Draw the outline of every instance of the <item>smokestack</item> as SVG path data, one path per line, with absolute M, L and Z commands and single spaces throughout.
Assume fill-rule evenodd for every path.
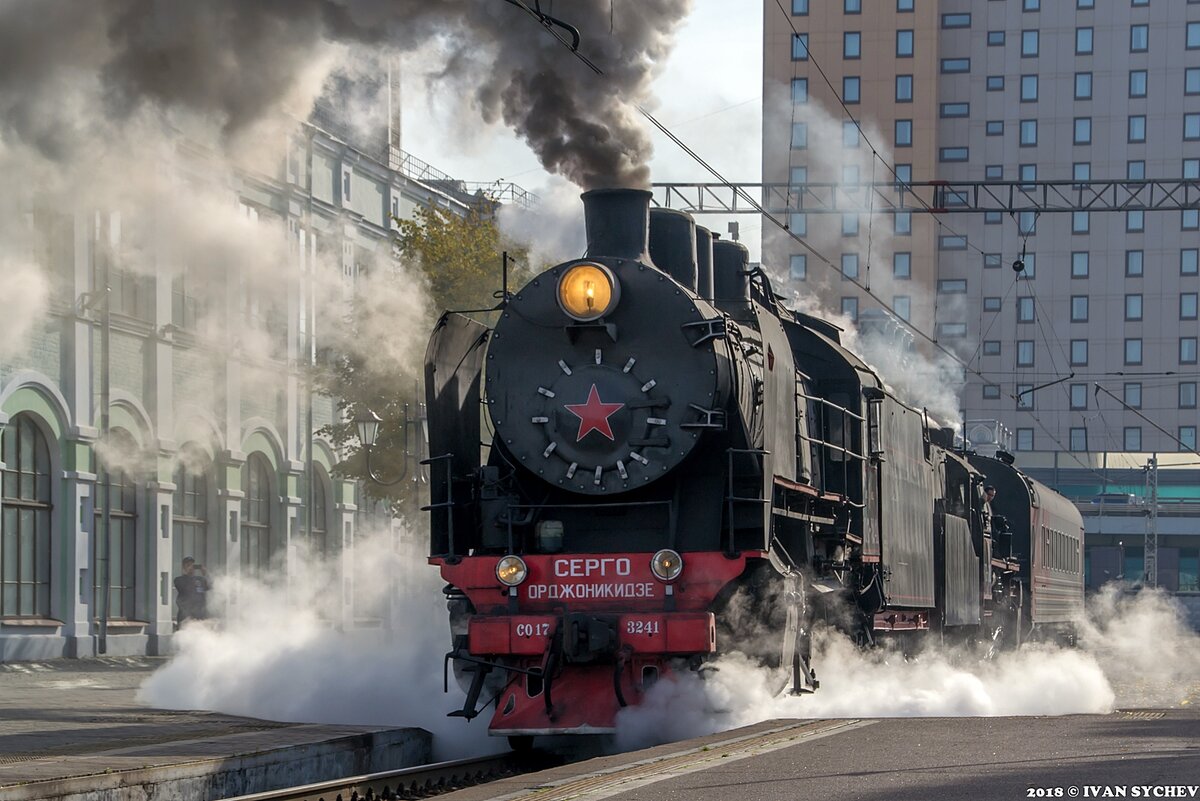
M 713 234 L 706 228 L 697 225 L 696 230 L 697 276 L 697 293 L 701 298 L 710 299 L 714 298 L 713 287 Z
M 624 189 L 596 189 L 581 194 L 584 207 L 587 247 L 586 258 L 618 258 L 638 260 L 651 264 L 648 248 L 649 216 L 649 205 L 652 193 L 646 190 Z
M 687 213 L 671 209 L 658 208 L 650 210 L 650 231 L 649 246 L 651 258 L 657 267 L 670 275 L 679 283 L 695 292 L 697 285 L 697 253 L 696 230 L 694 219 Z
M 726 240 L 713 241 L 713 258 L 714 298 L 719 301 L 748 301 L 750 297 L 748 269 L 749 257 L 748 249 L 740 243 Z

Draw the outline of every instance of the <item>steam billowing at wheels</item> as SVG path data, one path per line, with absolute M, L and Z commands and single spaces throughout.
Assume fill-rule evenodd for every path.
M 491 714 L 491 733 L 526 738 L 533 735 L 613 732 L 619 709 L 636 703 L 659 677 L 700 669 L 721 654 L 737 650 L 786 673 L 792 693 L 817 691 L 819 667 L 811 658 L 814 625 L 834 626 L 865 647 L 890 638 L 913 644 L 927 637 L 977 642 L 989 650 L 1015 646 L 1031 636 L 1067 637 L 1083 606 L 1082 519 L 1070 502 L 1020 472 L 1002 452 L 995 459 L 955 450 L 952 432 L 896 398 L 873 370 L 841 344 L 839 327 L 782 306 L 765 271 L 750 268 L 746 249 L 696 226 L 690 215 L 650 208 L 648 191 L 600 188 L 583 194 L 588 252 L 539 274 L 508 298 L 492 328 L 457 313 L 441 317 L 425 356 L 432 485 L 430 559 L 445 580 L 453 642 L 446 661 L 468 693 L 460 717 Z

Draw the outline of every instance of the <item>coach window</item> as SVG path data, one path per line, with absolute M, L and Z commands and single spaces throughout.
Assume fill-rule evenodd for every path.
M 46 439 L 35 421 L 27 415 L 17 415 L 4 427 L 2 436 L 3 472 L 1 496 L 3 537 L 0 553 L 0 617 L 50 618 L 50 600 L 51 550 L 51 474 L 49 450 Z

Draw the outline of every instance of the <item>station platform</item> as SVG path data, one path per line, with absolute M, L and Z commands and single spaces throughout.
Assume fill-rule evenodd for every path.
M 571 764 L 545 771 L 520 775 L 441 796 L 441 801 L 596 801 L 791 801 L 808 798 L 836 798 L 840 801 L 1007 801 L 1024 798 L 1172 797 L 1200 799 L 1200 709 L 1189 706 L 1175 709 L 1129 709 L 1105 715 L 1072 715 L 1053 717 L 900 718 L 827 720 L 776 720 L 689 741 Z
M 139 657 L 0 664 L 0 801 L 83 801 L 215 799 L 421 764 L 431 758 L 431 735 L 421 729 L 279 723 L 212 713 L 148 709 L 134 701 L 137 688 L 165 659 Z

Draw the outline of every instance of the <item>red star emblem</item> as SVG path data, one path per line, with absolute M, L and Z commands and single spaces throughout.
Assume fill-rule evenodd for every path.
M 609 417 L 626 404 L 620 403 L 605 403 L 601 401 L 596 385 L 592 384 L 586 403 L 582 404 L 565 404 L 565 408 L 580 419 L 577 442 L 581 441 L 589 433 L 594 430 L 599 432 L 610 440 L 615 440 L 609 421 Z

